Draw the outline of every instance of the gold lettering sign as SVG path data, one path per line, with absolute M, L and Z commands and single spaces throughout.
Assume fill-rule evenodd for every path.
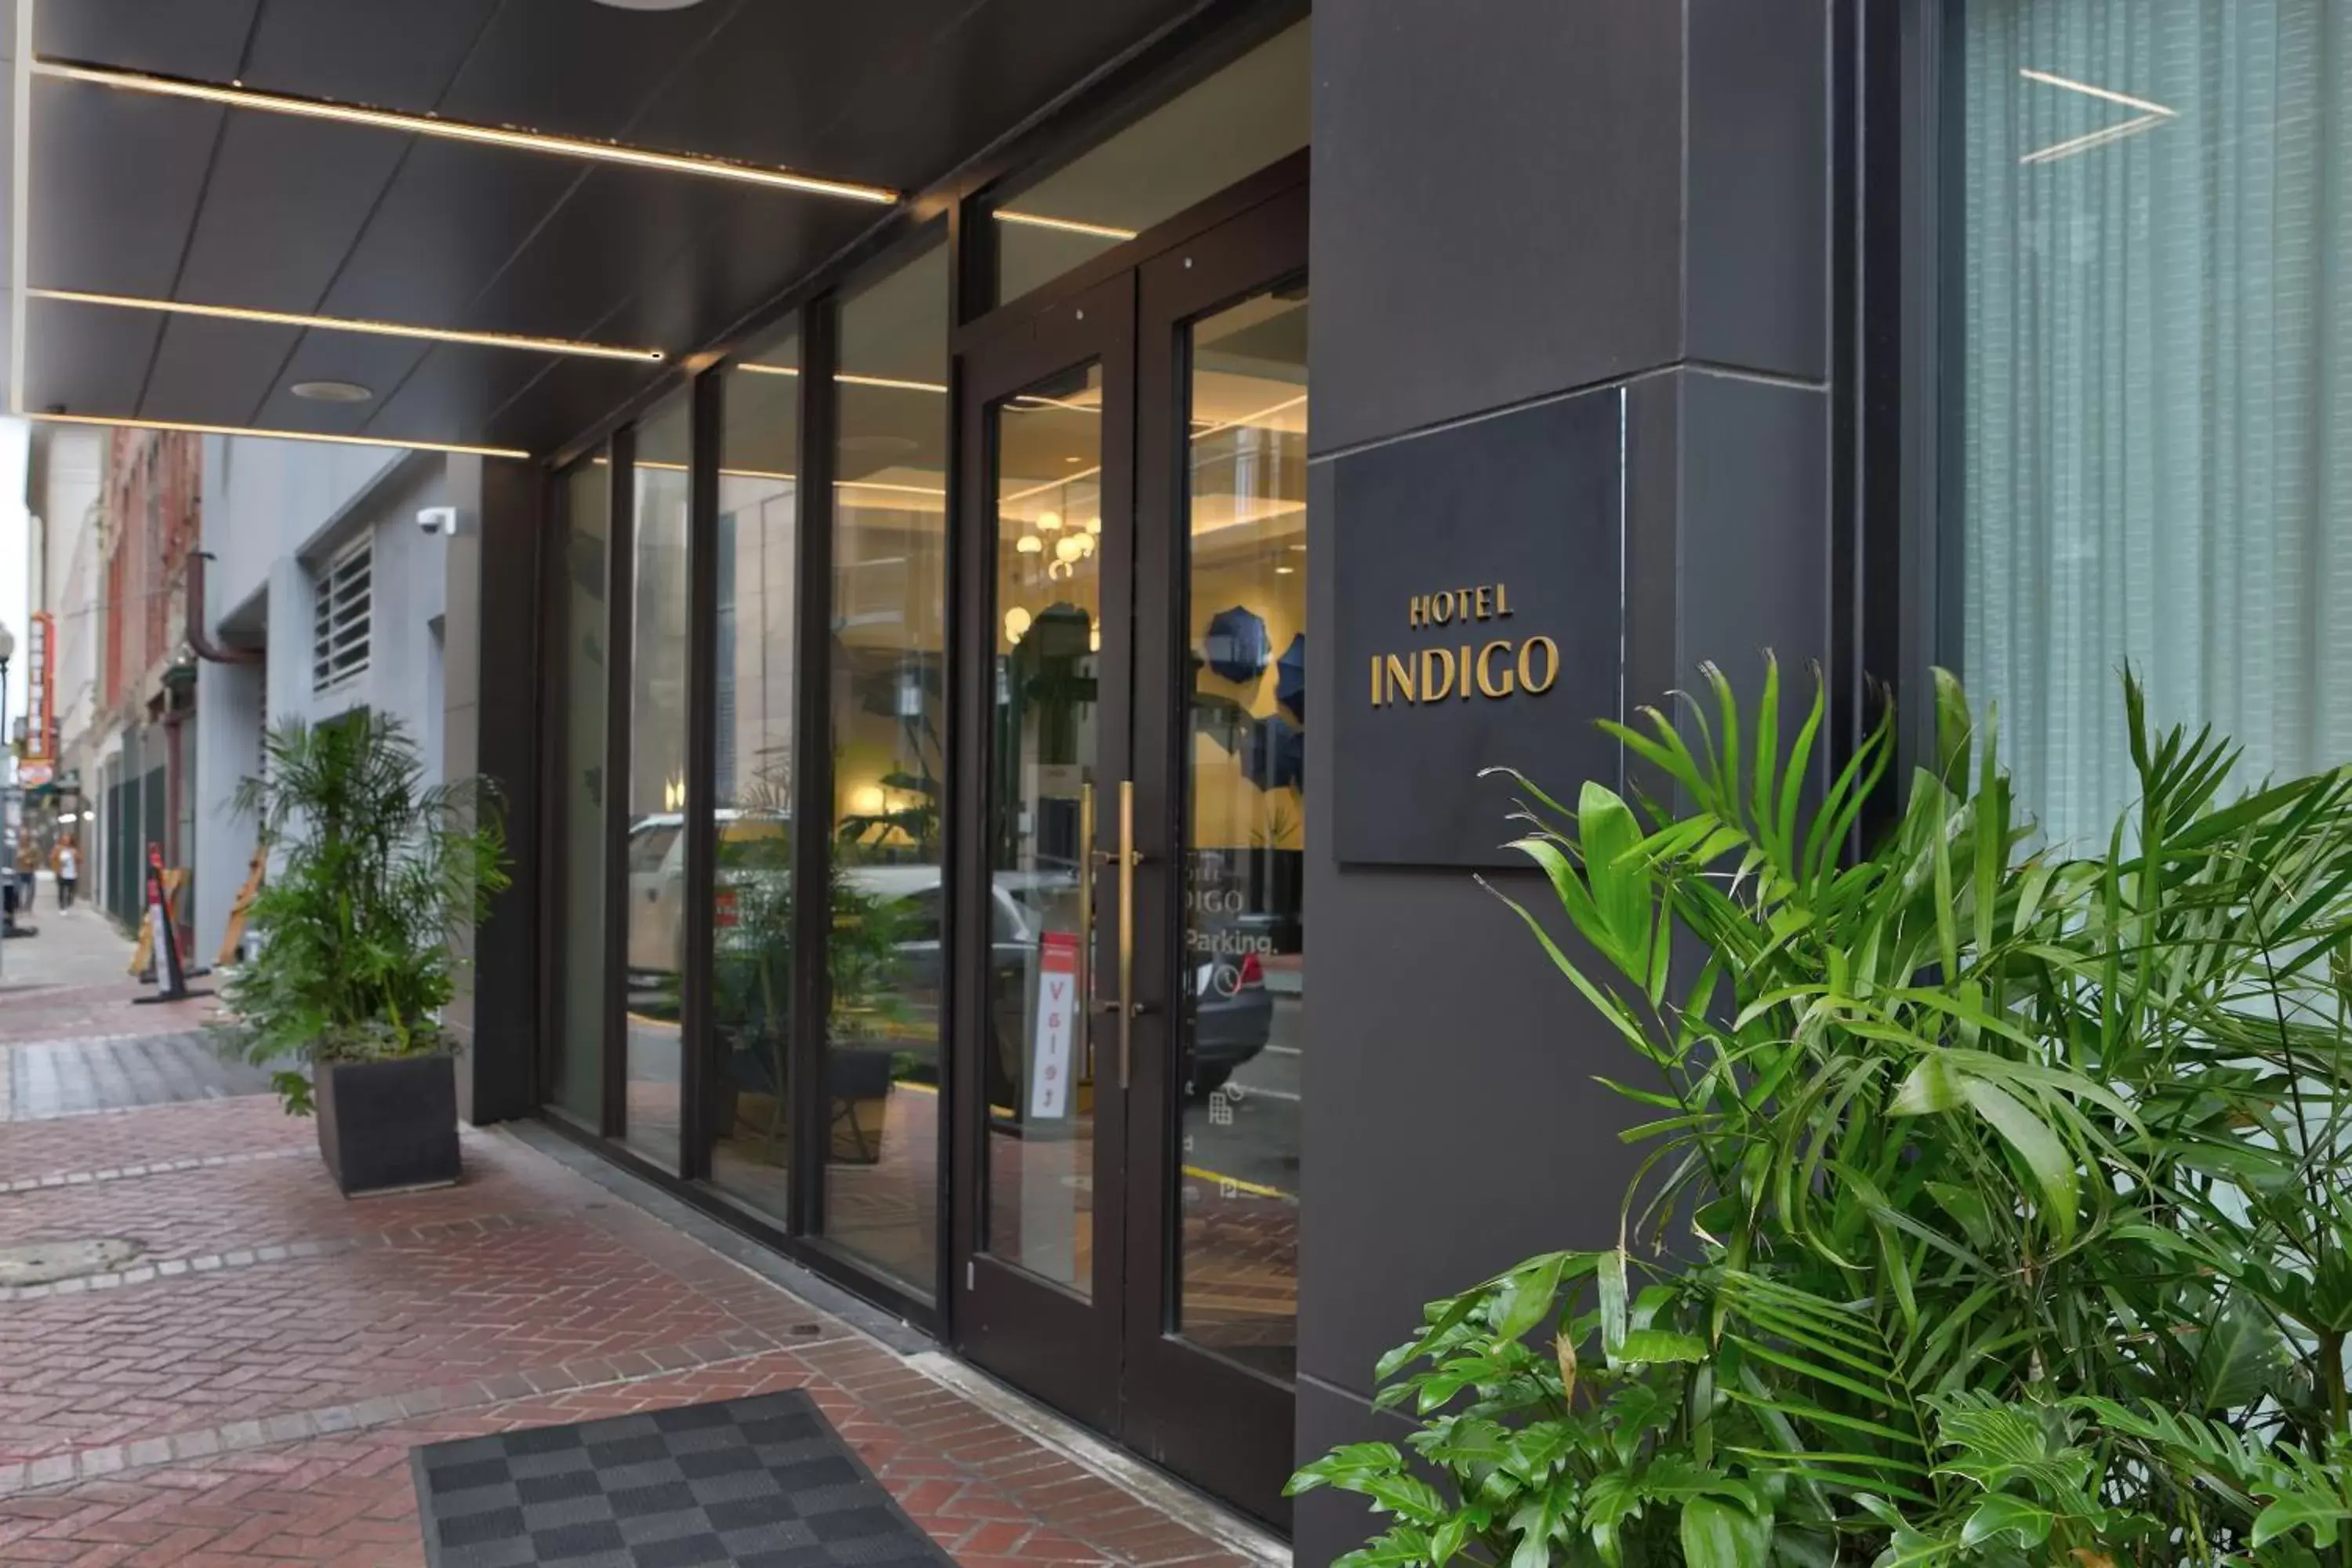
M 1427 705 L 1453 699 L 1467 701 L 1474 693 L 1488 700 L 1544 694 L 1556 683 L 1560 665 L 1560 650 L 1552 637 L 1538 635 L 1521 639 L 1499 637 L 1477 644 L 1423 647 L 1418 652 L 1379 654 L 1371 657 L 1371 706 Z M 1509 618 L 1512 614 L 1506 583 L 1434 590 L 1408 597 L 1405 620 L 1409 629 L 1418 630 Z

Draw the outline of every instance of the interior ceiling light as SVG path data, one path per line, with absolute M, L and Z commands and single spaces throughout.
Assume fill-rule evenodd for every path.
M 333 404 L 356 404 L 371 400 L 374 395 L 370 388 L 356 383 L 334 380 L 310 380 L 292 384 L 289 389 L 294 396 L 310 401 Z
M 236 426 L 130 417 L 28 411 L 19 416 L 42 422 L 332 444 L 528 460 L 532 455 L 526 450 L 473 445 L 245 426 Z
M 838 371 L 834 378 L 838 382 L 849 384 L 943 395 L 949 390 L 945 384 L 914 380 L 868 375 Z M 799 367 L 770 364 L 754 362 L 740 362 L 734 368 L 752 374 L 795 377 L 801 374 Z
M 1121 241 L 1135 239 L 1139 231 L 1107 225 L 999 208 L 992 215 L 997 221 L 1017 225 Z
M 656 12 L 681 10 L 700 3 L 700 0 L 598 0 L 601 4 L 618 9 L 634 11 Z
M 2024 79 L 2137 110 L 2135 118 L 2024 153 L 2019 159 L 2020 165 L 2036 165 L 2058 161 L 2127 138 L 2178 117 L 2178 111 L 2168 106 L 2053 73 L 2021 67 L 2019 75 Z
M 25 291 L 28 297 L 64 302 L 184 314 L 210 318 L 518 350 L 555 354 L 657 363 L 666 357 L 662 350 L 588 343 L 571 340 L 436 328 L 378 321 L 194 303 L 170 300 L 31 287 Z
M 434 116 L 394 111 L 55 60 L 33 60 L 31 74 L 130 91 L 223 104 L 234 108 L 368 126 L 404 133 L 750 184 L 883 205 L 896 205 L 900 197 L 895 190 L 703 155 L 664 153 L 612 142 L 455 121 Z

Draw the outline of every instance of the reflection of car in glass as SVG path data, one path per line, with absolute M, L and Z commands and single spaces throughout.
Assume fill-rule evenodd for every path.
M 641 816 L 630 827 L 626 847 L 628 983 L 633 993 L 672 986 L 684 967 L 684 816 L 667 813 Z M 719 854 L 714 876 L 721 908 L 728 907 L 728 889 L 750 879 L 781 876 L 789 850 L 789 819 L 781 813 L 724 809 L 716 814 Z M 762 868 L 771 860 L 777 868 Z
M 1196 915 L 1185 955 L 1191 991 L 1184 1068 L 1187 1092 L 1205 1097 L 1264 1048 L 1270 1037 L 1275 1003 L 1265 986 L 1261 952 L 1271 950 L 1259 914 Z M 942 874 L 936 865 L 850 867 L 843 877 L 848 887 L 878 905 L 888 921 L 898 963 L 894 986 L 903 1008 L 892 1032 L 921 1078 L 935 1076 L 940 1020 L 944 1009 Z M 1077 878 L 1070 869 L 998 873 L 991 890 L 990 962 L 995 1051 L 990 1064 L 991 1097 L 1001 1104 L 1010 1093 L 1011 1052 L 1024 1041 L 1044 932 L 1076 931 Z M 628 837 L 628 982 L 634 993 L 673 987 L 683 965 L 683 816 L 663 813 L 638 819 Z M 789 874 L 760 866 L 764 841 L 786 836 L 789 821 L 778 813 L 719 812 L 720 852 L 716 879 L 722 910 L 730 886 Z M 722 948 L 735 932 L 719 932 Z

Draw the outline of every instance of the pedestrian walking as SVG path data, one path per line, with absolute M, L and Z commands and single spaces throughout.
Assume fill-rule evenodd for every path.
M 59 838 L 52 853 L 52 868 L 57 878 L 58 909 L 62 911 L 69 910 L 74 903 L 79 879 L 79 850 L 74 835 L 68 832 Z
M 18 901 L 20 910 L 29 913 L 34 906 L 34 896 L 39 862 L 38 853 L 28 827 L 20 834 L 15 870 L 18 884 Z

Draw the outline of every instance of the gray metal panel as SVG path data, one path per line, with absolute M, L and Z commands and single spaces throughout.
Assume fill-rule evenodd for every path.
M 1313 185 L 1315 449 L 1322 452 L 1662 364 L 1680 353 L 1682 6 L 1639 0 L 1563 5 L 1553 0 L 1384 1 L 1328 7 L 1316 13 Z
M 26 306 L 26 331 L 24 405 L 30 411 L 116 415 L 135 407 L 164 319 L 160 313 L 32 300 Z
M 1303 1464 L 1342 1444 L 1363 1441 L 1385 1441 L 1400 1444 L 1413 1425 L 1398 1412 L 1374 1412 L 1368 1403 L 1349 1394 L 1309 1380 L 1302 1380 L 1297 1389 L 1297 1456 Z M 1293 1561 L 1299 1564 L 1328 1563 L 1360 1544 L 1387 1521 L 1371 1514 L 1362 1499 L 1326 1489 L 1302 1496 L 1293 1506 Z
M 54 0 L 37 8 L 36 54 L 211 80 L 226 80 L 237 75 L 258 0 Z
M 1686 354 L 1691 359 L 1818 380 L 1827 374 L 1827 213 L 1831 171 L 1828 136 L 1827 9 L 1819 0 L 1689 0 Z
M 1714 660 L 1743 689 L 1754 685 L 1765 649 L 1777 654 L 1785 676 L 1810 697 L 1809 663 L 1829 656 L 1828 579 L 1829 575 L 1828 394 L 1695 370 L 1684 373 L 1678 679 L 1686 679 L 1701 660 Z
M 215 105 L 120 92 L 88 84 L 37 79 L 32 84 L 27 279 L 32 285 L 154 298 L 169 296 L 224 110 Z
M 396 7 L 299 0 L 265 8 L 242 77 L 248 87 L 415 112 L 434 109 L 500 0 L 404 0 Z
M 137 413 L 145 418 L 216 423 L 219 410 L 232 410 L 231 423 L 244 418 L 265 399 L 301 331 L 299 328 L 180 315 L 168 317 Z
M 240 110 L 227 115 L 174 297 L 194 302 L 303 312 L 313 310 L 339 269 L 401 156 L 406 139 L 376 130 Z

